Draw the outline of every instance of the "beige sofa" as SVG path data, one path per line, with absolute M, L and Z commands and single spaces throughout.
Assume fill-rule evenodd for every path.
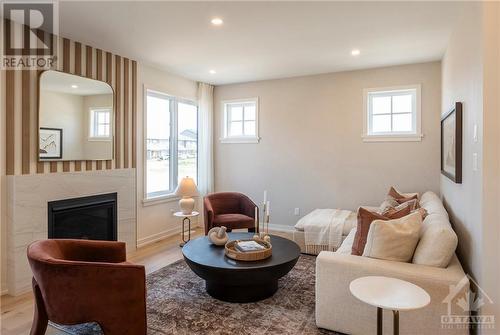
M 439 198 L 433 192 L 426 192 L 420 200 L 421 206 L 427 210 L 429 214 L 424 221 L 420 239 L 412 263 L 404 263 L 351 255 L 347 253 L 322 251 L 318 256 L 316 263 L 316 323 L 318 327 L 349 334 L 374 334 L 376 330 L 376 308 L 363 303 L 351 295 L 349 288 L 351 281 L 359 277 L 375 275 L 394 277 L 409 281 L 425 289 L 431 297 L 431 305 L 419 310 L 400 313 L 400 334 L 468 334 L 468 330 L 457 327 L 448 328 L 440 322 L 443 315 L 468 315 L 455 302 L 469 290 L 469 282 L 454 252 L 457 244 L 456 235 L 451 228 L 447 214 Z M 392 311 L 384 311 L 384 333 L 392 334 Z M 349 246 L 342 245 L 341 249 L 348 250 Z M 344 243 L 350 243 L 348 237 Z

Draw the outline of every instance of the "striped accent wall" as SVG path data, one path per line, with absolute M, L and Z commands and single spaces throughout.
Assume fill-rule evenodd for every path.
M 137 87 L 137 65 L 136 61 L 60 37 L 54 37 L 57 44 L 57 61 L 53 69 L 64 72 L 104 81 L 111 85 L 115 93 L 114 152 L 114 159 L 106 161 L 79 161 L 39 162 L 37 154 L 38 142 L 38 78 L 43 71 L 35 70 L 5 70 L 5 91 L 6 129 L 5 138 L 6 142 L 5 159 L 7 175 L 14 175 L 40 173 L 49 173 L 130 168 L 136 166 L 136 153 Z

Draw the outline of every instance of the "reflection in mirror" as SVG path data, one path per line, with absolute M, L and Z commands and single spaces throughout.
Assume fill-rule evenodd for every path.
M 111 160 L 113 156 L 113 122 L 114 118 L 113 99 L 113 90 L 107 83 L 56 71 L 44 71 L 40 77 L 39 86 L 39 160 Z

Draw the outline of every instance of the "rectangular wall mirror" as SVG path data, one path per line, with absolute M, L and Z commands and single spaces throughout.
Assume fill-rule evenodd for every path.
M 104 82 L 66 73 L 55 71 L 44 71 L 39 78 L 39 161 L 96 160 L 113 160 L 114 108 L 113 104 L 114 96 L 112 87 Z

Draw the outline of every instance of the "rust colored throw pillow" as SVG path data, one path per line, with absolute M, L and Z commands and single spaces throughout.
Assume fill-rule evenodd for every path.
M 385 210 L 381 212 L 379 211 L 378 213 L 384 216 L 391 216 L 395 213 L 400 211 L 401 210 L 406 207 L 410 207 L 410 212 L 412 212 L 418 209 L 419 209 L 418 202 L 416 199 L 413 199 L 402 203 L 395 206 L 389 206 L 384 209 Z
M 374 220 L 384 220 L 397 219 L 405 216 L 410 214 L 411 210 L 410 206 L 405 206 L 405 207 L 386 216 L 385 215 L 381 215 L 375 212 L 372 212 L 362 207 L 358 208 L 357 221 L 357 230 L 355 235 L 351 254 L 361 256 L 363 253 L 364 249 L 367 239 L 368 232 L 371 224 Z
M 415 209 L 420 207 L 419 205 L 418 198 L 418 194 L 414 194 L 410 195 L 406 194 L 402 194 L 399 192 L 393 187 L 391 187 L 389 191 L 387 196 L 394 199 L 395 200 L 400 204 L 402 204 L 409 201 L 415 200 L 416 206 L 415 204 Z

